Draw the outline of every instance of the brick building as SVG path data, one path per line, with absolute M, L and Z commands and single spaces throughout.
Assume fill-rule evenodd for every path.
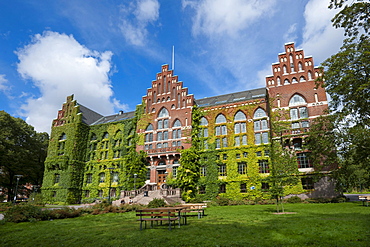
M 163 65 L 136 111 L 108 116 L 103 116 L 76 102 L 72 96 L 68 97 L 53 124 L 48 156 L 45 163 L 45 175 L 42 190 L 48 202 L 76 202 L 105 197 L 119 197 L 118 191 L 132 189 L 132 182 L 141 181 L 138 185 L 161 189 L 169 180 L 176 181 L 178 169 L 181 165 L 181 152 L 194 145 L 194 128 L 196 124 L 199 160 L 197 193 L 206 195 L 211 192 L 233 198 L 268 198 L 269 183 L 264 180 L 270 173 L 269 147 L 273 138 L 270 115 L 276 111 L 285 110 L 288 114 L 280 120 L 290 123 L 291 128 L 283 133 L 284 146 L 295 151 L 297 156 L 296 175 L 301 177 L 300 182 L 292 186 L 291 193 L 315 194 L 315 186 L 309 176 L 315 172 L 308 158 L 308 151 L 305 147 L 305 138 L 313 119 L 323 114 L 328 106 L 325 90 L 315 85 L 315 78 L 319 76 L 319 69 L 315 68 L 312 57 L 305 57 L 302 50 L 295 50 L 294 43 L 287 43 L 285 47 L 285 52 L 278 55 L 278 62 L 272 65 L 272 75 L 266 77 L 266 87 L 199 99 L 194 97 L 167 65 Z M 128 171 L 126 157 L 130 148 L 146 152 L 146 161 L 140 165 L 148 170 L 145 179 Z M 332 189 L 332 184 L 324 188 Z M 322 182 L 316 185 L 322 186 Z

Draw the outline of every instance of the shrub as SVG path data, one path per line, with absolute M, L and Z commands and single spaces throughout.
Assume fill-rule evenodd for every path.
M 76 210 L 72 208 L 64 208 L 62 209 L 58 209 L 50 210 L 48 215 L 50 219 L 59 219 L 72 218 L 80 216 L 80 211 Z
M 30 221 L 36 220 L 40 220 L 43 218 L 43 214 L 41 209 L 40 207 L 28 204 L 20 204 L 9 208 L 9 209 L 5 211 L 5 220 L 9 222 L 14 222 L 14 223 Z
M 303 200 L 299 197 L 297 196 L 293 196 L 289 198 L 286 200 L 288 203 L 301 203 L 302 201 Z
M 224 197 L 218 197 L 215 199 L 215 203 L 220 206 L 225 206 L 229 205 L 230 200 L 228 198 Z
M 164 199 L 162 199 L 154 198 L 153 200 L 149 202 L 148 207 L 151 208 L 164 207 L 166 205 L 166 201 L 165 203 Z

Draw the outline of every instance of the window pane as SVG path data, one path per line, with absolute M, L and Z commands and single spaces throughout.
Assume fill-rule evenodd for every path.
M 164 131 L 163 133 L 164 133 L 163 139 L 166 140 L 168 140 L 168 131 Z
M 298 110 L 294 108 L 295 109 L 290 109 L 290 116 L 292 120 L 297 120 L 298 118 Z
M 300 126 L 298 122 L 294 122 L 296 123 L 292 123 L 292 129 L 296 129 L 301 127 Z
M 216 139 L 216 148 L 220 148 L 220 139 Z
M 203 134 L 204 132 L 203 137 L 208 137 L 208 128 L 205 128 Z
M 262 140 L 264 144 L 269 143 L 268 137 L 268 133 L 267 132 L 263 132 L 265 133 L 262 133 Z
M 158 132 L 157 135 L 157 141 L 161 141 L 162 139 L 162 132 Z
M 204 117 L 202 117 L 200 121 L 200 125 L 203 126 L 207 126 L 208 124 L 208 122 L 206 118 Z
M 309 121 L 302 121 L 302 127 L 304 128 L 308 128 L 309 126 Z
M 164 123 L 163 126 L 164 128 L 168 128 L 168 119 L 164 119 Z
M 159 120 L 158 123 L 158 129 L 162 129 L 163 127 L 163 120 Z
M 247 145 L 247 137 L 248 136 L 244 135 L 242 137 L 242 145 Z
M 244 113 L 240 111 L 238 111 L 234 118 L 234 121 L 241 121 L 246 120 L 246 117 Z
M 263 120 L 261 121 L 262 125 L 262 130 L 264 130 L 268 129 L 268 127 L 267 120 Z
M 255 136 L 255 144 L 261 144 L 261 134 L 260 133 L 256 133 Z
M 178 120 L 177 119 L 174 123 L 173 127 L 181 127 L 181 122 Z
M 308 112 L 306 107 L 301 107 L 299 108 L 300 114 L 300 118 L 308 118 Z
M 267 116 L 265 111 L 261 108 L 259 108 L 255 111 L 254 116 L 254 118 L 258 118 L 265 117 Z
M 221 127 L 222 133 L 220 134 L 225 135 L 227 134 L 227 130 L 226 125 L 222 125 Z
M 227 137 L 223 138 L 223 147 L 227 147 L 227 138 L 225 138 Z
M 217 136 L 221 134 L 221 127 L 220 126 L 216 126 L 215 131 L 215 135 Z
M 240 137 L 238 136 L 236 137 L 235 138 L 235 146 L 240 146 Z
M 224 115 L 222 114 L 221 114 L 217 116 L 216 119 L 216 124 L 223 123 L 227 122 L 226 121 L 226 119 Z
M 254 124 L 254 131 L 262 130 L 261 129 L 261 122 L 259 121 L 255 121 Z
M 245 123 L 241 123 L 241 133 L 246 133 L 246 123 L 244 122 Z
M 166 108 L 162 108 L 160 112 L 158 117 L 161 118 L 161 117 L 165 117 L 169 116 L 168 112 Z
M 234 132 L 235 134 L 239 134 L 240 132 L 240 123 L 236 123 L 234 126 Z

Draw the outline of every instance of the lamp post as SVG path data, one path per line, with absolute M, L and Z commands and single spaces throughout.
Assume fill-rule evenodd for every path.
M 136 197 L 136 182 L 137 174 L 134 174 L 134 191 Z
M 116 168 L 112 167 L 107 169 L 111 170 L 110 171 L 109 183 L 108 198 L 108 202 L 110 205 L 111 201 L 111 188 L 112 180 L 113 170 Z
M 13 204 L 14 203 L 15 205 L 17 198 L 18 185 L 20 178 L 24 175 L 15 175 L 15 176 L 17 179 L 16 187 L 15 192 Z

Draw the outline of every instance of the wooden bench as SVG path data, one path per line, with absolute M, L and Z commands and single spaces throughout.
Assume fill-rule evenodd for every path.
M 180 206 L 186 208 L 180 212 L 182 212 L 185 213 L 181 216 L 185 218 L 185 225 L 186 223 L 186 218 L 189 217 L 198 217 L 198 219 L 199 219 L 205 216 L 205 212 L 204 214 L 205 208 L 208 206 L 204 203 L 201 203 L 197 204 L 183 204 Z
M 361 196 L 360 194 L 359 199 L 359 200 L 363 202 L 363 206 L 365 206 L 365 202 L 366 202 L 366 206 L 369 206 L 370 198 L 370 196 Z
M 140 217 L 140 218 L 136 220 L 140 221 L 140 230 L 142 230 L 142 223 L 145 222 L 145 229 L 146 227 L 146 222 L 151 222 L 151 228 L 153 228 L 153 222 L 156 222 L 161 224 L 161 226 L 163 222 L 167 222 L 169 226 L 169 230 L 173 229 L 172 228 L 173 222 L 174 224 L 177 219 L 178 223 L 178 224 L 180 228 L 180 216 L 179 211 L 178 209 L 170 208 L 153 208 L 149 209 L 146 209 L 136 210 L 136 216 Z

